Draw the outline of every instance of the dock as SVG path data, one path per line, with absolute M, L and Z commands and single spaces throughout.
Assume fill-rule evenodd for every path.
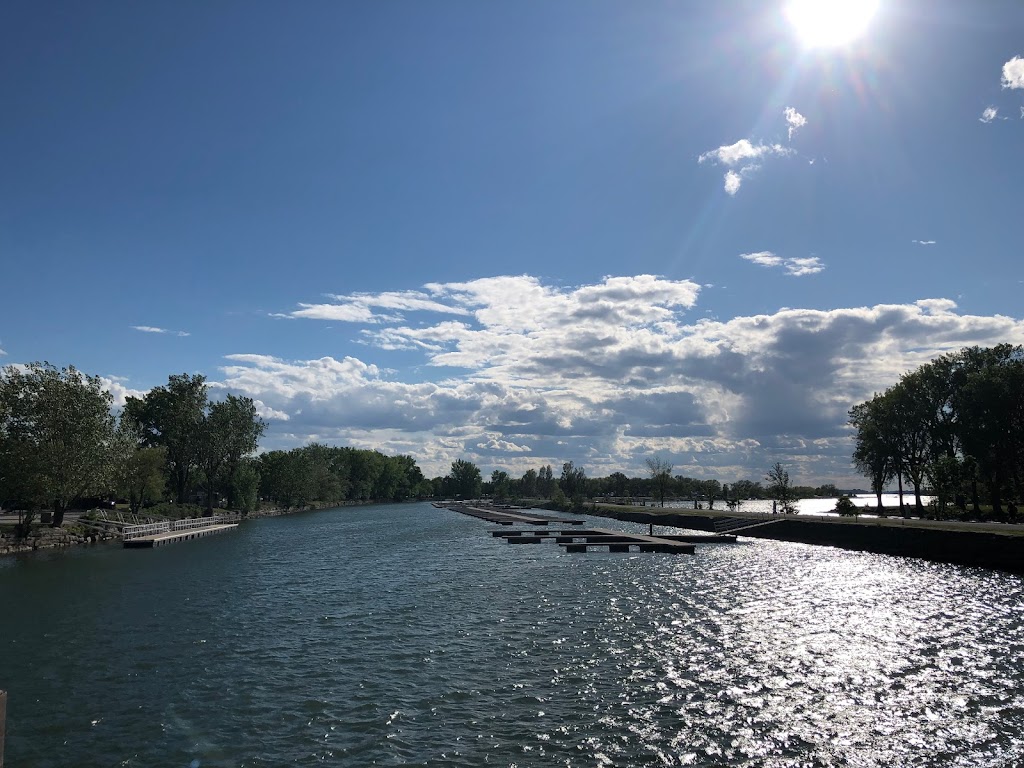
M 193 518 L 129 526 L 123 528 L 123 544 L 125 548 L 151 548 L 230 531 L 238 527 L 237 523 L 226 523 L 216 516 L 203 518 Z
M 580 553 L 603 549 L 609 552 L 620 553 L 636 551 L 672 554 L 694 554 L 697 544 L 735 544 L 737 537 L 733 534 L 652 534 L 643 534 L 599 528 L 566 527 L 583 525 L 583 520 L 538 514 L 526 509 L 454 502 L 434 503 L 434 507 L 447 509 L 506 527 L 490 531 L 491 535 L 513 545 L 533 544 L 552 539 L 568 553 Z M 507 529 L 514 524 L 529 526 L 522 529 Z
M 607 552 L 628 552 L 632 551 L 683 554 L 694 554 L 696 544 L 734 544 L 737 537 L 730 535 L 694 535 L 661 534 L 653 536 L 599 528 L 589 529 L 553 531 L 492 531 L 492 536 L 504 538 L 508 544 L 538 543 L 546 539 L 552 539 L 569 553 L 587 552 L 592 548 L 607 548 Z
M 517 508 L 504 508 L 473 506 L 464 503 L 454 502 L 434 504 L 435 507 L 447 509 L 490 522 L 508 526 L 515 524 L 520 524 L 536 526 L 553 524 L 570 525 L 583 525 L 584 521 L 577 519 L 569 519 L 558 516 L 543 515 L 530 513 L 530 510 Z

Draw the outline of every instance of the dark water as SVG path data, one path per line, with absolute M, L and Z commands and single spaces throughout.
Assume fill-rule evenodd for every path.
M 702 548 L 696 556 L 564 554 L 553 544 L 510 546 L 488 536 L 489 524 L 421 504 L 320 512 L 248 523 L 236 532 L 150 551 L 95 549 L 42 557 L 0 560 L 0 688 L 8 688 L 8 766 L 194 766 L 367 765 L 508 766 L 1010 766 L 1024 764 L 1024 584 L 1021 577 L 773 541 Z

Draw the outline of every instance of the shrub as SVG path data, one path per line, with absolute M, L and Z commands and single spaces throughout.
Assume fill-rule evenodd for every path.
M 848 496 L 843 495 L 838 498 L 835 507 L 835 511 L 841 516 L 847 517 L 852 516 L 856 517 L 859 513 L 859 507 L 856 506 Z

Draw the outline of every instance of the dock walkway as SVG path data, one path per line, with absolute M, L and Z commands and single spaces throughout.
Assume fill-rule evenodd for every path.
M 129 526 L 123 528 L 124 548 L 150 548 L 225 532 L 239 527 L 236 523 L 227 523 L 217 516 L 203 518 L 190 518 L 180 520 Z

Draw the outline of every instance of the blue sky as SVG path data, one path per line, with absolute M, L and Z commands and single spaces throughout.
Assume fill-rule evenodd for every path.
M 966 344 L 1024 343 L 1020 181 L 1024 176 L 1024 5 L 1016 1 L 881 0 L 862 34 L 841 47 L 819 47 L 798 35 L 786 2 L 305 2 L 38 3 L 10 1 L 0 9 L 0 259 L 0 363 L 48 360 L 105 377 L 118 399 L 164 382 L 170 373 L 201 372 L 221 391 L 256 398 L 269 423 L 265 447 L 290 447 L 314 440 L 414 454 L 428 474 L 442 474 L 458 456 L 512 472 L 572 459 L 593 475 L 640 472 L 651 454 L 670 460 L 681 475 L 757 479 L 777 459 L 801 482 L 854 482 L 845 411 L 927 359 Z

